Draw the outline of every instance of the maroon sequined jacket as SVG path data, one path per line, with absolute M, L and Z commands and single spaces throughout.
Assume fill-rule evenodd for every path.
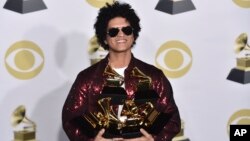
M 97 104 L 97 97 L 101 92 L 105 82 L 106 77 L 103 73 L 105 68 L 108 64 L 108 55 L 106 58 L 93 65 L 79 73 L 69 93 L 64 105 L 62 113 L 62 122 L 64 130 L 71 141 L 90 141 L 94 138 L 89 138 L 82 133 L 83 128 L 73 122 L 76 118 L 82 115 L 87 111 L 95 111 Z M 126 90 L 128 99 L 133 99 L 136 89 L 136 85 L 138 82 L 138 78 L 133 77 L 131 74 L 132 68 L 136 67 L 147 76 L 151 77 L 152 81 L 152 88 L 159 94 L 159 98 L 156 106 L 157 110 L 161 112 L 168 113 L 169 117 L 168 123 L 164 127 L 162 131 L 156 136 L 154 136 L 155 141 L 171 141 L 174 136 L 180 131 L 180 119 L 179 112 L 174 100 L 172 88 L 170 83 L 161 70 L 151 65 L 145 63 L 137 59 L 133 55 L 129 65 L 126 69 L 124 73 L 125 89 Z

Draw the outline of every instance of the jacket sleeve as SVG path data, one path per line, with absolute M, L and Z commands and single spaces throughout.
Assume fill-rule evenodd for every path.
M 160 75 L 158 75 L 154 83 L 154 90 L 155 88 L 160 97 L 158 101 L 157 102 L 156 108 L 161 112 L 167 113 L 168 117 L 169 118 L 165 120 L 168 120 L 166 124 L 160 133 L 156 136 L 154 136 L 154 139 L 157 141 L 171 141 L 173 137 L 179 133 L 180 132 L 181 124 L 180 118 L 179 111 L 176 104 L 173 96 L 173 92 L 172 87 L 170 83 L 163 73 L 164 72 L 160 71 Z
M 83 128 L 85 127 L 81 127 L 77 122 L 77 118 L 81 116 L 86 110 L 88 105 L 87 90 L 87 84 L 83 82 L 84 80 L 79 74 L 72 86 L 70 91 L 64 104 L 62 112 L 62 122 L 63 128 L 65 132 L 70 140 L 71 141 L 89 141 L 94 140 L 89 138 L 83 134 Z

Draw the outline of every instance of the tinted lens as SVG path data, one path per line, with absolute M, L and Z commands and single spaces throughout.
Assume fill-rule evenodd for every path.
M 119 34 L 120 29 L 118 28 L 110 28 L 107 33 L 109 33 L 107 34 L 111 37 L 113 37 L 117 36 L 118 32 Z M 133 28 L 130 26 L 125 27 L 121 28 L 122 32 L 127 35 L 131 35 L 133 32 Z
M 128 27 L 123 27 L 122 29 L 123 33 L 127 35 L 131 35 L 133 31 L 133 30 L 131 26 L 126 26 Z
M 110 37 L 114 37 L 118 34 L 119 30 L 118 28 L 111 28 L 108 30 L 108 34 Z

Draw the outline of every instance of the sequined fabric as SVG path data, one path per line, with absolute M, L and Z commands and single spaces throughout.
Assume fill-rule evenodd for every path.
M 70 141 L 90 141 L 94 138 L 89 138 L 84 135 L 83 131 L 86 130 L 78 124 L 75 120 L 80 116 L 87 112 L 92 112 L 97 111 L 97 99 L 103 88 L 107 77 L 103 74 L 104 70 L 108 64 L 108 54 L 107 57 L 99 62 L 80 72 L 72 86 L 72 87 L 64 104 L 62 114 L 62 120 L 63 128 L 67 135 Z M 134 77 L 132 74 L 133 69 L 136 67 L 142 72 L 146 75 L 150 77 L 152 81 L 151 87 L 159 94 L 159 98 L 156 105 L 156 109 L 161 112 L 167 113 L 169 116 L 169 121 L 164 127 L 162 131 L 156 136 L 154 136 L 155 141 L 170 141 L 180 130 L 180 118 L 178 109 L 176 105 L 173 97 L 173 93 L 171 85 L 168 80 L 165 76 L 162 71 L 151 65 L 145 63 L 139 60 L 132 56 L 129 66 L 126 68 L 124 81 L 128 99 L 133 99 L 135 95 L 134 94 L 137 88 L 137 85 L 139 81 L 138 77 Z

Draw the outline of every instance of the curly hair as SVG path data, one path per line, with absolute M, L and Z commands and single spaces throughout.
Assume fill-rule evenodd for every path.
M 140 18 L 139 18 L 134 10 L 135 9 L 132 9 L 130 5 L 126 3 L 121 3 L 117 1 L 116 1 L 112 4 L 108 4 L 100 9 L 94 25 L 95 32 L 97 39 L 98 44 L 105 48 L 104 49 L 108 50 L 109 48 L 109 47 L 105 42 L 107 34 L 107 27 L 110 20 L 117 17 L 121 17 L 126 19 L 129 22 L 133 29 L 134 41 L 133 46 L 135 43 L 137 42 L 135 42 L 139 35 L 140 29 L 141 31 L 140 22 Z

